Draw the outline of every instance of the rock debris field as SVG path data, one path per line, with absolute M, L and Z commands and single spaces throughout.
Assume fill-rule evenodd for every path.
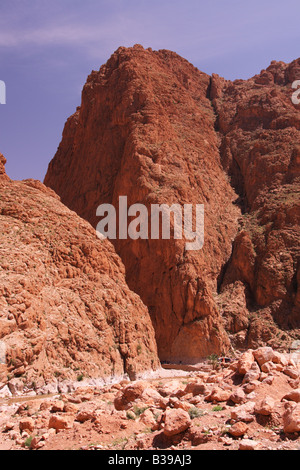
M 268 347 L 261 347 L 255 350 L 247 350 L 226 364 L 211 359 L 199 366 L 197 371 L 190 372 L 161 370 L 150 377 L 132 381 L 125 380 L 100 387 L 84 381 L 56 383 L 50 395 L 40 395 L 38 390 L 21 390 L 22 382 L 14 379 L 0 390 L 0 449 L 5 450 L 21 449 L 42 450 L 183 450 L 298 450 L 300 446 L 300 387 L 298 357 L 297 353 L 279 353 Z

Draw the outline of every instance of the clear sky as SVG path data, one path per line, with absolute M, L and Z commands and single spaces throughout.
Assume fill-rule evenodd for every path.
M 119 46 L 132 46 L 137 43 L 155 49 L 171 49 L 187 59 L 201 70 L 209 74 L 214 72 L 228 79 L 249 78 L 268 66 L 272 60 L 292 61 L 300 56 L 300 0 L 294 0 L 89 0 L 0 0 L 0 79 L 6 83 L 6 105 L 0 104 L 0 152 L 4 154 L 8 161 L 6 168 L 8 175 L 14 179 L 34 178 L 43 180 L 49 162 L 54 155 L 61 139 L 62 130 L 67 117 L 73 113 L 81 100 L 81 90 L 90 71 L 99 69 Z

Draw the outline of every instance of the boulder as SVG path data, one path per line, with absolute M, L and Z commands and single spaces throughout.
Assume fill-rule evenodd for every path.
M 58 431 L 72 428 L 74 420 L 74 418 L 68 415 L 59 415 L 55 414 L 50 417 L 48 425 L 48 428 L 52 428 Z
M 0 393 L 0 398 L 4 398 L 11 397 L 12 395 L 12 394 L 8 386 L 6 384 L 5 386 L 1 388 Z
M 159 408 L 166 409 L 166 407 L 168 403 L 168 399 L 161 396 L 161 394 L 156 390 L 152 388 L 148 387 L 143 390 L 143 391 L 140 398 L 147 406 L 154 406 Z
M 246 450 L 248 451 L 253 450 L 257 450 L 259 443 L 256 441 L 249 439 L 242 439 L 239 444 L 239 450 Z
M 140 421 L 146 426 L 152 428 L 150 429 L 154 429 L 157 427 L 157 423 L 151 410 L 150 409 L 146 409 L 140 416 Z
M 245 435 L 248 430 L 248 427 L 244 422 L 240 421 L 231 426 L 228 431 L 230 435 L 231 435 L 234 437 L 240 437 Z
M 145 389 L 148 388 L 148 383 L 143 381 L 138 381 L 128 385 L 120 391 L 117 394 L 114 401 L 114 405 L 116 409 L 120 411 L 123 410 L 128 410 L 133 402 L 138 399 L 142 399 L 142 395 Z M 159 395 L 161 400 L 163 399 L 157 391 L 157 396 Z
M 285 411 L 283 415 L 283 429 L 285 433 L 289 433 L 300 432 L 300 404 L 295 404 L 287 403 L 286 405 Z
M 28 417 L 21 419 L 19 423 L 20 432 L 25 431 L 33 432 L 35 428 L 35 424 L 33 419 L 29 417 Z
M 248 372 L 252 365 L 254 361 L 254 357 L 253 352 L 251 349 L 242 354 L 242 355 L 239 359 L 237 366 L 238 373 L 242 375 L 244 375 Z
M 23 380 L 17 378 L 13 378 L 8 382 L 8 386 L 10 391 L 12 394 L 13 395 L 21 395 L 21 392 L 22 394 L 24 388 L 24 384 Z
M 225 390 L 218 387 L 216 387 L 205 397 L 205 401 L 214 402 L 224 402 L 228 401 L 231 395 L 231 391 L 229 390 Z
M 246 395 L 243 389 L 239 387 L 235 391 L 234 390 L 230 396 L 230 400 L 234 403 L 237 404 L 241 404 L 245 402 L 246 400 Z
M 231 420 L 234 421 L 242 421 L 246 423 L 251 422 L 254 420 L 254 414 L 253 416 L 255 403 L 253 402 L 249 402 L 235 408 L 231 411 Z
M 269 373 L 274 369 L 278 370 L 277 369 L 277 367 L 282 367 L 279 363 L 277 366 L 271 361 L 267 361 L 261 365 L 261 371 L 268 374 Z
M 282 401 L 285 400 L 292 401 L 298 403 L 300 403 L 300 388 L 298 388 L 291 391 L 290 392 L 283 396 Z
M 265 363 L 273 360 L 274 358 L 274 352 L 272 348 L 270 347 L 261 347 L 253 351 L 253 354 L 260 367 Z
M 283 373 L 293 379 L 297 379 L 299 376 L 299 371 L 294 367 L 286 367 L 283 371 Z
M 274 410 L 275 402 L 272 397 L 268 396 L 266 396 L 266 397 L 256 403 L 255 404 L 254 410 L 256 414 L 267 416 L 272 414 Z
M 81 410 L 83 411 L 78 412 L 76 416 L 75 420 L 81 423 L 95 419 L 95 413 L 92 411 L 87 411 Z
M 191 423 L 191 419 L 188 413 L 182 409 L 178 408 L 179 409 L 166 409 L 164 416 L 164 427 L 163 431 L 166 436 L 173 436 L 181 433 L 181 432 L 185 431 L 190 427 Z
M 63 412 L 64 410 L 65 404 L 63 400 L 55 400 L 55 401 L 51 403 L 51 412 L 55 413 L 58 412 Z
M 261 371 L 258 364 L 254 361 L 251 365 L 250 369 L 248 371 L 245 375 L 243 379 L 243 384 L 248 382 L 252 382 L 259 379 L 261 374 Z

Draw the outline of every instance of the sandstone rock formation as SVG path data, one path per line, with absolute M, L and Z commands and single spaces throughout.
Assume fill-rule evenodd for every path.
M 127 373 L 133 378 L 137 372 L 157 368 L 159 363 L 153 329 L 147 309 L 137 295 L 130 291 L 125 281 L 123 264 L 108 240 L 100 241 L 90 224 L 65 207 L 54 192 L 38 181 L 28 180 L 20 182 L 12 181 L 4 174 L 4 159 L 1 155 L 0 164 L 0 216 L 1 234 L 0 257 L 0 342 L 5 345 L 6 360 L 0 367 L 1 389 L 7 381 L 10 388 L 22 392 L 23 386 L 38 388 L 56 381 L 84 379 L 88 377 L 101 377 L 120 376 Z
M 268 69 L 249 80 L 227 81 L 217 75 L 207 76 L 175 53 L 165 50 L 153 51 L 137 45 L 132 48 L 119 48 L 100 70 L 91 72 L 83 89 L 81 106 L 66 122 L 61 143 L 45 177 L 45 184 L 57 192 L 65 204 L 96 227 L 98 220 L 96 210 L 100 204 L 109 203 L 118 208 L 118 196 L 128 196 L 128 205 L 140 202 L 149 208 L 151 204 L 205 204 L 205 234 L 203 250 L 186 252 L 184 240 L 115 240 L 114 245 L 126 268 L 126 278 L 131 289 L 138 293 L 149 309 L 155 330 L 161 360 L 192 362 L 209 354 L 229 351 L 229 340 L 237 347 L 255 347 L 267 343 L 273 346 L 288 345 L 290 338 L 299 334 L 300 308 L 299 219 L 299 108 L 291 102 L 292 83 L 299 75 L 300 59 L 290 64 L 272 62 Z
M 103 203 L 111 203 L 118 208 L 118 196 L 127 195 L 129 205 L 138 202 L 149 208 L 151 204 L 206 204 L 204 249 L 196 252 L 185 250 L 185 240 L 116 240 L 114 244 L 126 267 L 126 278 L 131 289 L 138 293 L 149 309 L 156 333 L 160 359 L 191 362 L 214 352 L 219 353 L 228 348 L 228 341 L 223 329 L 213 294 L 216 290 L 218 274 L 230 256 L 231 245 L 237 230 L 237 218 L 240 212 L 233 202 L 236 198 L 223 170 L 218 149 L 218 138 L 214 129 L 215 117 L 211 101 L 207 97 L 211 77 L 202 73 L 176 54 L 168 51 L 155 52 L 136 46 L 132 49 L 120 48 L 98 72 L 92 72 L 83 90 L 81 107 L 68 119 L 58 151 L 50 165 L 44 183 L 53 188 L 61 197 L 64 203 L 97 227 L 96 208 Z
M 0 181 L 4 181 L 9 179 L 7 175 L 6 174 L 5 168 L 6 160 L 4 156 L 0 153 Z
M 221 137 L 220 153 L 224 169 L 231 178 L 231 183 L 240 197 L 240 206 L 243 213 L 238 234 L 234 242 L 232 255 L 228 263 L 222 286 L 223 293 L 229 288 L 231 298 L 238 294 L 241 314 L 244 318 L 245 298 L 248 310 L 255 311 L 257 314 L 249 329 L 249 337 L 255 347 L 257 338 L 276 344 L 276 325 L 284 329 L 299 329 L 300 325 L 300 263 L 300 232 L 299 228 L 300 212 L 300 106 L 292 103 L 292 84 L 296 78 L 300 79 L 300 58 L 289 64 L 273 61 L 270 66 L 259 74 L 248 80 L 225 81 L 216 76 L 212 77 L 211 97 L 218 117 L 217 128 Z M 238 288 L 234 289 L 241 281 L 245 289 L 244 295 Z M 230 297 L 227 308 L 230 309 Z M 237 328 L 232 328 L 235 334 Z

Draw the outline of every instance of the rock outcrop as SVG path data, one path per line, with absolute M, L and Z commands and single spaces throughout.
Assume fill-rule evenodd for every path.
M 236 310 L 240 325 L 233 325 L 232 333 L 245 329 L 242 324 L 246 325 L 245 311 L 256 311 L 256 317 L 247 331 L 248 345 L 257 346 L 259 339 L 279 347 L 278 339 L 286 340 L 286 334 L 278 331 L 277 326 L 284 330 L 299 331 L 300 323 L 300 262 L 300 232 L 299 228 L 300 214 L 300 106 L 292 103 L 292 84 L 296 78 L 300 79 L 300 58 L 290 64 L 273 61 L 269 67 L 249 80 L 237 80 L 233 83 L 225 81 L 216 76 L 212 77 L 211 97 L 218 117 L 217 127 L 221 136 L 220 154 L 224 169 L 231 179 L 231 183 L 240 197 L 240 206 L 243 213 L 238 234 L 234 242 L 232 255 L 228 263 L 221 290 L 224 310 L 232 310 L 232 297 L 237 304 L 240 300 L 240 308 Z M 226 300 L 226 290 L 231 293 Z
M 0 365 L 0 380 L 2 388 L 5 383 L 21 392 L 24 386 L 36 389 L 55 382 L 83 380 L 88 377 L 105 378 L 127 374 L 133 379 L 138 372 L 157 368 L 159 364 L 154 333 L 148 311 L 138 296 L 129 289 L 125 281 L 123 264 L 108 240 L 100 241 L 91 225 L 62 204 L 55 193 L 38 181 L 28 180 L 20 182 L 12 181 L 4 174 L 4 159 L 1 155 L 0 196 L 0 216 L 1 234 L 0 257 L 0 343 L 5 346 L 5 358 Z
M 5 181 L 9 180 L 9 178 L 6 174 L 5 168 L 6 160 L 4 156 L 0 153 L 0 181 Z
M 132 48 L 119 48 L 100 70 L 91 72 L 83 89 L 81 107 L 67 120 L 57 153 L 51 162 L 44 182 L 62 197 L 62 202 L 96 227 L 99 220 L 96 215 L 97 206 L 104 203 L 113 204 L 117 209 L 119 196 L 127 196 L 129 205 L 142 202 L 148 209 L 151 204 L 205 204 L 205 232 L 203 249 L 196 251 L 185 251 L 185 240 L 115 240 L 114 245 L 126 268 L 126 279 L 130 288 L 139 294 L 149 310 L 154 326 L 161 360 L 191 362 L 213 353 L 219 354 L 228 351 L 231 342 L 235 347 L 255 347 L 267 343 L 276 346 L 289 343 L 291 334 L 296 337 L 300 321 L 299 284 L 299 106 L 292 104 L 292 83 L 299 73 L 299 60 L 289 65 L 273 62 L 267 70 L 249 80 L 227 81 L 216 75 L 209 77 L 173 52 L 146 50 L 138 44 Z
M 149 208 L 151 204 L 205 204 L 205 242 L 202 250 L 186 252 L 184 240 L 116 240 L 114 244 L 126 267 L 126 278 L 131 289 L 138 293 L 149 309 L 155 330 L 161 360 L 191 362 L 213 353 L 220 353 L 228 348 L 228 342 L 213 295 L 216 291 L 218 275 L 230 256 L 232 243 L 237 231 L 237 220 L 240 210 L 232 203 L 237 197 L 229 183 L 220 160 L 218 136 L 215 131 L 215 116 L 212 104 L 207 96 L 210 85 L 210 78 L 173 52 L 145 50 L 138 45 L 131 49 L 120 48 L 98 72 L 92 72 L 83 89 L 81 106 L 67 121 L 60 146 L 48 169 L 44 182 L 61 196 L 63 202 L 96 227 L 97 222 L 96 209 L 100 204 L 109 203 L 118 208 L 118 196 L 127 195 L 128 206 L 138 202 Z

